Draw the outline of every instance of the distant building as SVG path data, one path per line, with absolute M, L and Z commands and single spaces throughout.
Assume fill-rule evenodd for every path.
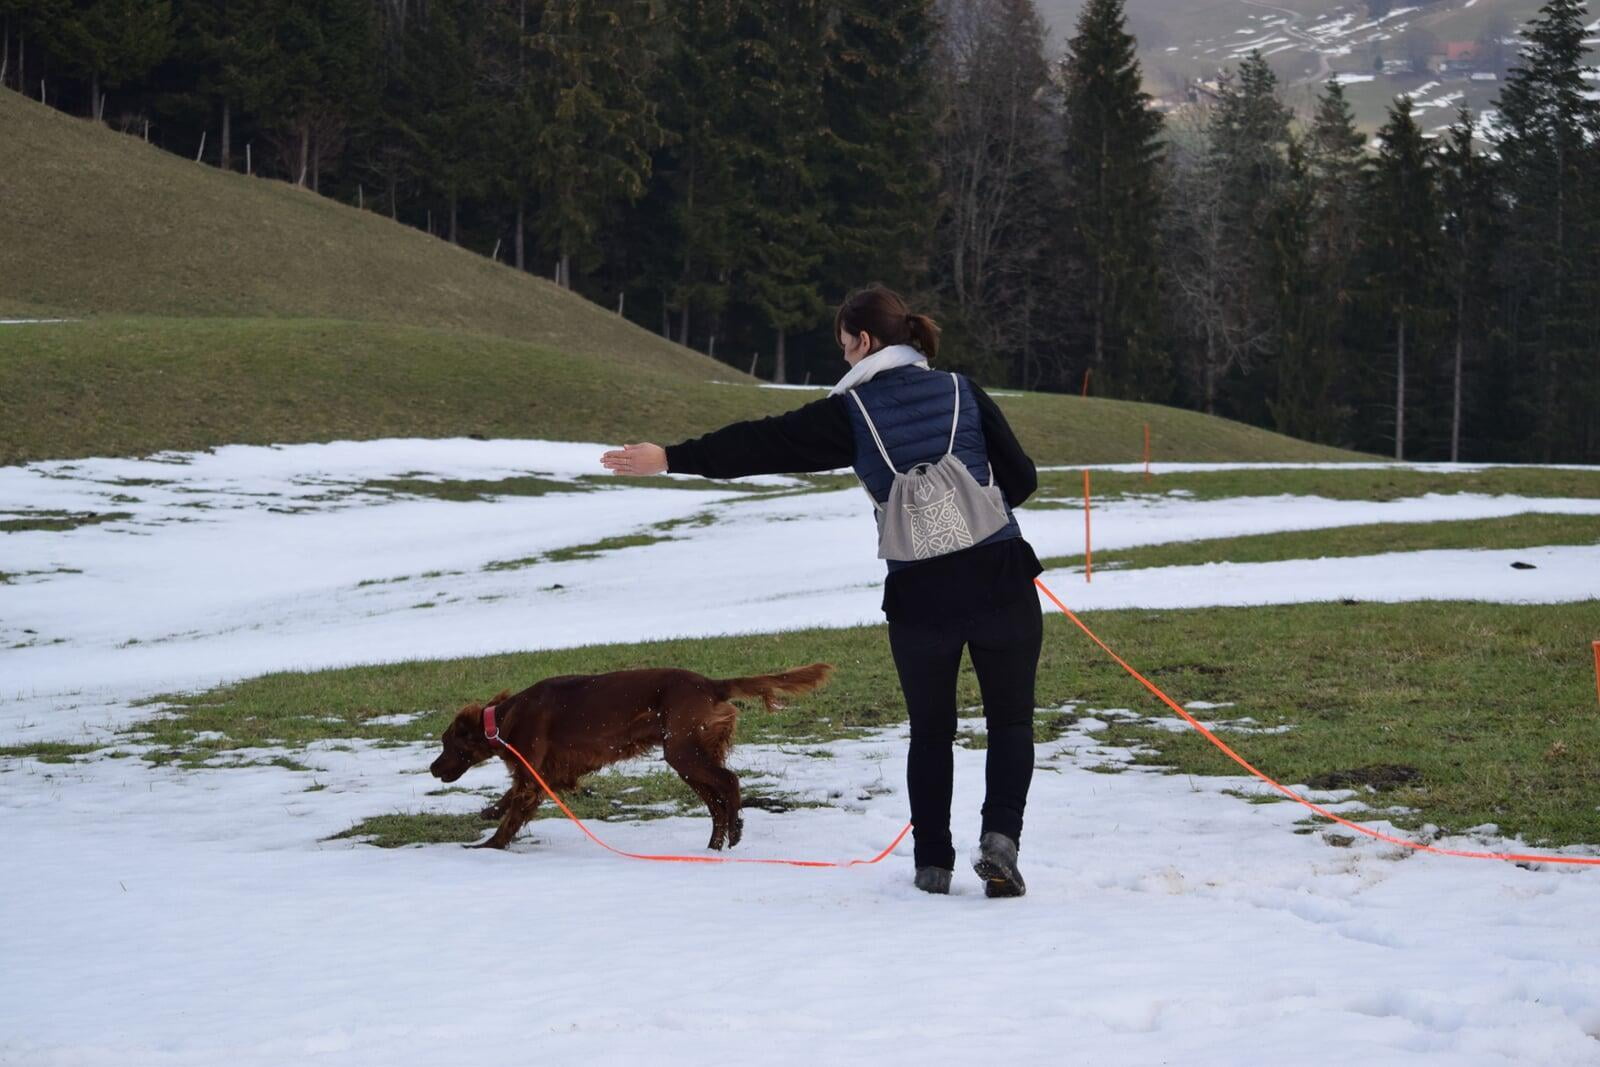
M 1442 73 L 1470 72 L 1476 69 L 1482 57 L 1480 45 L 1474 41 L 1452 41 L 1444 44 L 1442 50 L 1431 54 L 1428 58 L 1426 65 L 1431 72 Z

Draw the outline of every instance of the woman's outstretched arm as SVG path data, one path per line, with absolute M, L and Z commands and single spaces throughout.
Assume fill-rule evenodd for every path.
M 782 415 L 734 423 L 709 433 L 665 448 L 651 443 L 637 444 L 603 453 L 602 464 L 614 473 L 644 475 L 667 471 L 713 478 L 734 478 L 746 475 L 827 471 L 852 465 L 855 449 L 852 425 L 842 397 L 829 396 Z

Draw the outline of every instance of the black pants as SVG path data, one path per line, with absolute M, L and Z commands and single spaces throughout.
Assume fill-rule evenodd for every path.
M 955 854 L 950 827 L 954 740 L 957 732 L 956 684 L 964 646 L 968 647 L 981 691 L 987 728 L 986 796 L 982 811 L 982 832 L 997 831 L 1020 841 L 1024 808 L 1034 766 L 1033 725 L 1035 683 L 1042 638 L 1042 616 L 1036 597 L 1031 595 L 973 617 L 888 623 L 891 649 L 907 705 L 911 731 L 907 776 L 913 822 L 915 865 L 954 868 Z

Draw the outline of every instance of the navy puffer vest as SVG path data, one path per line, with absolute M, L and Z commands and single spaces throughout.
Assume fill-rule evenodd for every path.
M 879 374 L 852 390 L 864 404 L 896 468 L 902 473 L 918 463 L 935 461 L 945 453 L 950 443 L 951 420 L 957 395 L 952 373 L 907 365 Z M 953 451 L 980 485 L 988 485 L 991 475 L 978 407 L 969 382 L 963 377 Z M 860 410 L 854 402 L 847 402 L 855 437 L 854 471 L 879 505 L 886 503 L 894 475 L 883 460 Z M 986 545 L 1021 536 L 1020 529 L 1008 503 L 1006 525 L 978 544 Z M 888 567 L 891 572 L 920 562 L 888 560 Z

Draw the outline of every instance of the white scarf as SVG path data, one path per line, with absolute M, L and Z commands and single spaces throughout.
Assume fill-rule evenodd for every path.
M 928 370 L 928 360 L 920 351 L 909 345 L 899 344 L 888 346 L 859 360 L 830 391 L 830 395 L 840 395 L 882 373 L 903 366 L 917 366 Z

